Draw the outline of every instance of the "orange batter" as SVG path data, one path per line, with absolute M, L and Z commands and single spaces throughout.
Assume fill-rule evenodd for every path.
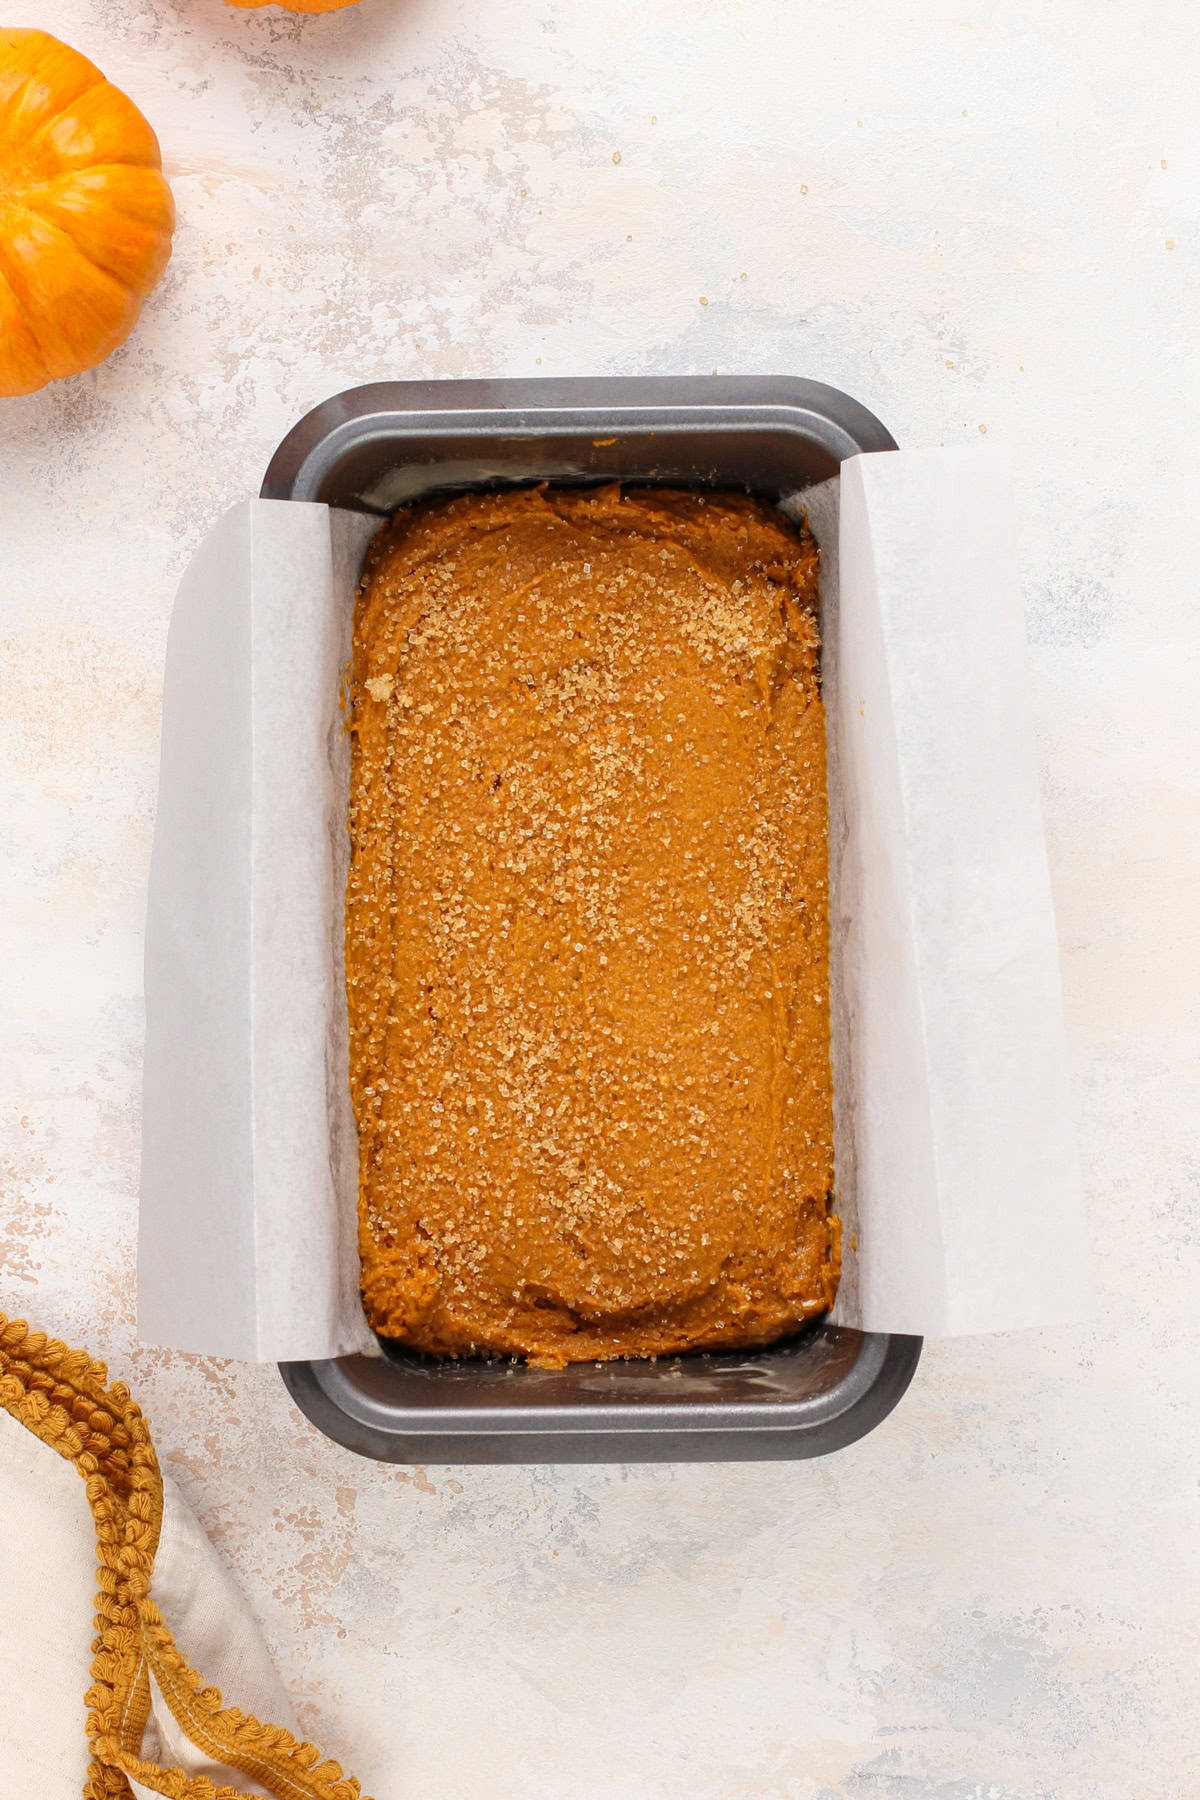
M 836 1221 L 831 1219 L 832 1119 L 828 1024 L 827 823 L 814 544 L 774 510 L 742 495 L 609 489 L 523 490 L 427 503 L 402 512 L 373 541 L 358 598 L 354 630 L 352 836 L 346 935 L 353 1097 L 360 1143 L 360 1242 L 365 1310 L 376 1331 L 435 1354 L 505 1353 L 543 1364 L 768 1343 L 831 1305 L 838 1274 Z

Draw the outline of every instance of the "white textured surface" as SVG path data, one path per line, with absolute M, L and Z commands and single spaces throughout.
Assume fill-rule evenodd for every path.
M 181 216 L 175 259 L 134 340 L 94 375 L 0 407 L 6 877 L 2 1304 L 109 1358 L 144 1399 L 163 1452 L 254 1604 L 305 1725 L 385 1800 L 516 1799 L 549 1788 L 589 1800 L 1149 1800 L 1200 1792 L 1195 1616 L 1200 1541 L 1196 1249 L 1200 859 L 1194 443 L 1200 147 L 1194 9 L 1177 0 L 1140 12 L 1109 0 L 916 0 L 904 9 L 811 0 L 375 1 L 325 21 L 233 12 L 206 0 L 8 0 L 8 23 L 50 22 L 132 93 L 159 129 Z M 859 395 L 908 443 L 966 442 L 984 426 L 1015 454 L 1051 853 L 1104 1313 L 1097 1327 L 934 1347 L 899 1412 L 865 1442 L 819 1465 L 545 1470 L 379 1469 L 334 1449 L 293 1413 L 275 1374 L 134 1348 L 131 1325 L 141 1023 L 140 935 L 154 798 L 159 686 L 170 594 L 191 549 L 218 508 L 255 488 L 272 447 L 300 412 L 343 385 L 387 376 L 710 370 L 818 375 Z

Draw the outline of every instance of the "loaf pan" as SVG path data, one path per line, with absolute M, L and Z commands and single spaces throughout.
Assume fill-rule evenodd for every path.
M 349 390 L 313 409 L 285 438 L 270 462 L 261 490 L 263 498 L 319 502 L 382 514 L 423 495 L 543 481 L 591 483 L 613 480 L 744 489 L 773 502 L 833 475 L 848 455 L 896 448 L 888 431 L 866 408 L 835 388 L 796 378 L 650 378 L 382 383 Z M 918 1337 L 863 1333 L 820 1321 L 786 1342 L 760 1349 L 543 1369 L 499 1361 L 433 1361 L 381 1341 L 383 1354 L 279 1365 L 294 1402 L 320 1430 L 349 1449 L 383 1461 L 455 1463 L 714 1461 L 811 1457 L 842 1448 L 867 1434 L 897 1404 L 913 1375 L 922 1347 Z

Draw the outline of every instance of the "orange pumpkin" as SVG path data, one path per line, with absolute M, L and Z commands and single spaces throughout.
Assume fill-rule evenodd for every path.
M 169 259 L 175 212 L 155 134 L 136 107 L 83 56 L 42 30 L 0 27 L 0 396 L 32 392 L 56 378 L 77 374 L 99 363 L 130 335 L 143 301 L 160 277 Z
M 333 12 L 357 3 L 357 0 L 227 0 L 227 4 L 244 9 L 255 9 L 271 4 L 278 4 L 286 10 L 306 14 L 320 14 Z

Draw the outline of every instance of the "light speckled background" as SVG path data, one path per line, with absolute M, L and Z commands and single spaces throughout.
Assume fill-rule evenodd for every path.
M 1197 1268 L 1200 872 L 1195 457 L 1200 54 L 1189 0 L 1138 9 L 1108 0 L 838 0 L 540 0 L 375 0 L 325 21 L 231 12 L 211 0 L 8 0 L 8 23 L 52 24 L 133 94 L 158 128 L 181 216 L 175 258 L 133 341 L 99 372 L 0 408 L 0 582 L 4 605 L 4 1122 L 0 1304 L 108 1357 L 145 1400 L 162 1451 L 246 1589 L 308 1728 L 383 1800 L 519 1799 L 549 1790 L 591 1800 L 1176 1800 L 1200 1792 Z M 902 1408 L 867 1441 L 819 1465 L 396 1471 L 362 1463 L 319 1438 L 291 1408 L 275 1373 L 137 1349 L 132 1337 L 141 1014 L 140 938 L 154 802 L 161 662 L 173 584 L 213 513 L 256 487 L 272 447 L 303 410 L 345 385 L 384 377 L 712 370 L 816 375 L 865 399 L 907 445 L 999 438 L 1015 452 L 1049 832 L 1103 1306 L 1095 1328 L 933 1346 Z

